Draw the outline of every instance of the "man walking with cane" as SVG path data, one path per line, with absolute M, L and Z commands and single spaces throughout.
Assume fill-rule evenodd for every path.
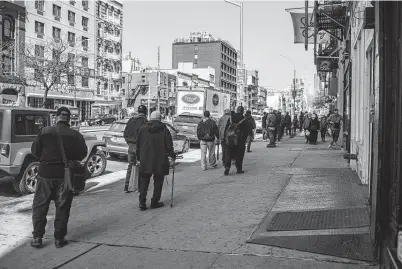
M 154 189 L 153 196 L 151 200 L 151 208 L 159 208 L 164 206 L 164 203 L 160 201 L 164 178 L 169 172 L 170 163 L 168 157 L 172 157 L 172 162 L 174 163 L 176 157 L 174 151 L 172 138 L 170 132 L 165 124 L 161 122 L 161 113 L 155 110 L 150 116 L 150 121 L 140 128 L 137 138 L 137 144 L 136 153 L 137 159 L 140 163 L 140 184 L 139 207 L 141 211 L 147 210 L 146 199 L 151 176 L 153 175 L 154 183 Z

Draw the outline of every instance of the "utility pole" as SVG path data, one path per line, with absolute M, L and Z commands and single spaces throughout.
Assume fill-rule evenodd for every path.
M 158 80 L 157 91 L 157 107 L 159 113 L 160 111 L 160 86 L 161 82 L 160 75 L 160 46 L 158 46 L 158 70 L 157 75 L 158 79 L 157 82 Z
M 293 92 L 294 108 L 294 115 L 296 112 L 296 100 L 295 102 L 296 94 L 296 69 L 294 69 L 294 73 L 293 84 Z

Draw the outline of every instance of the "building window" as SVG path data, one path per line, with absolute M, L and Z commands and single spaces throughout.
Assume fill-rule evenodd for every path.
M 61 29 L 56 27 L 53 27 L 52 34 L 53 38 L 59 40 L 61 36 Z
M 38 82 L 41 82 L 41 75 L 39 69 L 35 68 L 34 71 L 34 80 Z
M 81 86 L 84 87 L 88 87 L 89 85 L 89 77 L 87 76 L 82 76 L 81 82 Z
M 35 33 L 39 34 L 44 35 L 44 23 L 36 21 L 35 22 Z
M 87 57 L 82 57 L 82 67 L 88 67 L 88 63 L 89 61 Z
M 75 78 L 73 74 L 69 74 L 68 77 L 68 85 L 75 85 Z
M 198 51 L 198 45 L 195 45 L 194 48 L 195 51 Z
M 44 9 L 44 0 L 35 0 L 35 9 L 39 11 L 42 11 L 43 13 Z
M 68 60 L 70 65 L 73 65 L 75 61 L 75 54 L 72 53 L 68 53 Z
M 71 11 L 68 11 L 68 21 L 71 23 L 75 23 L 75 13 Z
M 3 20 L 3 37 L 9 38 L 12 39 L 14 38 L 14 26 L 13 19 L 11 17 L 7 16 L 5 16 Z
M 82 47 L 87 50 L 88 48 L 88 40 L 90 40 L 86 37 L 82 37 Z
M 89 19 L 88 18 L 83 16 L 82 19 L 82 23 L 83 29 L 87 31 L 88 29 L 88 25 Z
M 198 55 L 196 53 L 194 56 L 195 61 L 197 58 L 198 60 Z
M 59 50 L 53 49 L 52 52 L 52 59 L 55 61 L 59 61 L 60 59 L 61 52 Z
M 68 33 L 68 44 L 69 42 L 70 46 L 74 46 L 75 44 L 75 33 L 69 32 Z
M 35 44 L 35 56 L 37 57 L 44 58 L 44 48 L 45 50 L 44 46 L 39 45 Z
M 53 4 L 53 15 L 58 18 L 62 17 L 61 16 L 61 7 L 57 5 Z
M 88 0 L 82 0 L 82 5 L 84 9 L 88 10 L 89 7 Z

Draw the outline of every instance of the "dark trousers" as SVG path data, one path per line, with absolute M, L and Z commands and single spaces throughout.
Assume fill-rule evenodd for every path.
M 147 194 L 152 174 L 144 173 L 140 175 L 140 181 L 139 188 L 140 190 L 139 201 L 141 205 L 145 205 L 146 201 Z M 154 183 L 153 198 L 152 196 L 151 203 L 154 204 L 160 201 L 162 190 L 164 179 L 164 175 L 153 175 Z
M 220 143 L 222 154 L 222 162 L 224 163 L 226 159 L 225 160 L 226 152 L 226 146 L 227 148 L 225 140 L 221 140 L 221 145 Z
M 269 145 L 274 145 L 276 141 L 276 129 L 272 129 L 268 128 L 268 132 L 270 143 L 269 141 Z
M 284 126 L 280 126 L 277 128 L 278 132 L 278 140 L 279 142 L 282 138 L 284 133 Z
M 129 151 L 128 154 L 128 166 L 127 170 L 125 183 L 124 190 L 127 191 L 128 189 L 130 179 L 133 166 L 137 163 L 137 160 L 136 153 L 132 151 Z M 140 185 L 140 182 L 137 183 Z M 139 186 L 138 187 L 139 189 Z
M 332 143 L 337 143 L 339 137 L 340 131 L 339 129 L 333 129 L 332 132 L 332 136 L 333 140 Z
M 321 135 L 321 139 L 324 143 L 325 141 L 325 139 L 327 130 L 326 129 L 321 129 L 320 131 Z
M 56 214 L 54 221 L 54 237 L 57 239 L 63 239 L 67 233 L 67 228 L 73 196 L 72 191 L 64 191 L 64 179 L 50 179 L 38 178 L 37 187 L 36 191 L 34 195 L 32 210 L 33 232 L 33 237 L 38 238 L 42 238 L 45 233 L 45 229 L 47 222 L 47 215 L 50 203 L 52 200 L 55 202 Z
M 310 144 L 316 144 L 318 135 L 318 131 L 310 131 L 309 140 Z
M 289 136 L 293 133 L 291 133 L 292 129 L 291 126 L 287 126 L 285 127 L 286 129 L 286 135 L 290 135 Z
M 249 135 L 247 138 L 247 142 L 246 140 L 247 146 L 247 151 L 250 151 L 251 145 L 251 143 L 253 139 L 253 135 Z
M 235 163 L 237 170 L 242 170 L 243 161 L 245 152 L 246 145 L 245 147 L 245 142 L 244 140 L 237 146 L 225 146 L 227 147 L 225 163 L 225 167 L 226 169 L 230 169 L 232 163 L 232 159 L 234 159 L 236 163 Z
M 296 135 L 297 127 L 295 125 L 293 128 L 293 135 Z

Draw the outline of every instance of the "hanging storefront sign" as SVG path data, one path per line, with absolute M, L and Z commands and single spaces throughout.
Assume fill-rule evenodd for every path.
M 313 13 L 308 13 L 308 19 L 305 18 L 305 13 L 295 12 L 291 12 L 289 11 L 292 19 L 294 31 L 294 44 L 301 43 L 305 43 L 306 35 L 308 38 L 308 44 L 314 44 L 314 28 Z M 317 44 L 325 44 L 330 42 L 330 36 L 326 31 L 320 30 L 317 34 Z
M 333 70 L 332 61 L 328 59 L 317 59 L 317 71 L 320 72 L 331 72 Z

